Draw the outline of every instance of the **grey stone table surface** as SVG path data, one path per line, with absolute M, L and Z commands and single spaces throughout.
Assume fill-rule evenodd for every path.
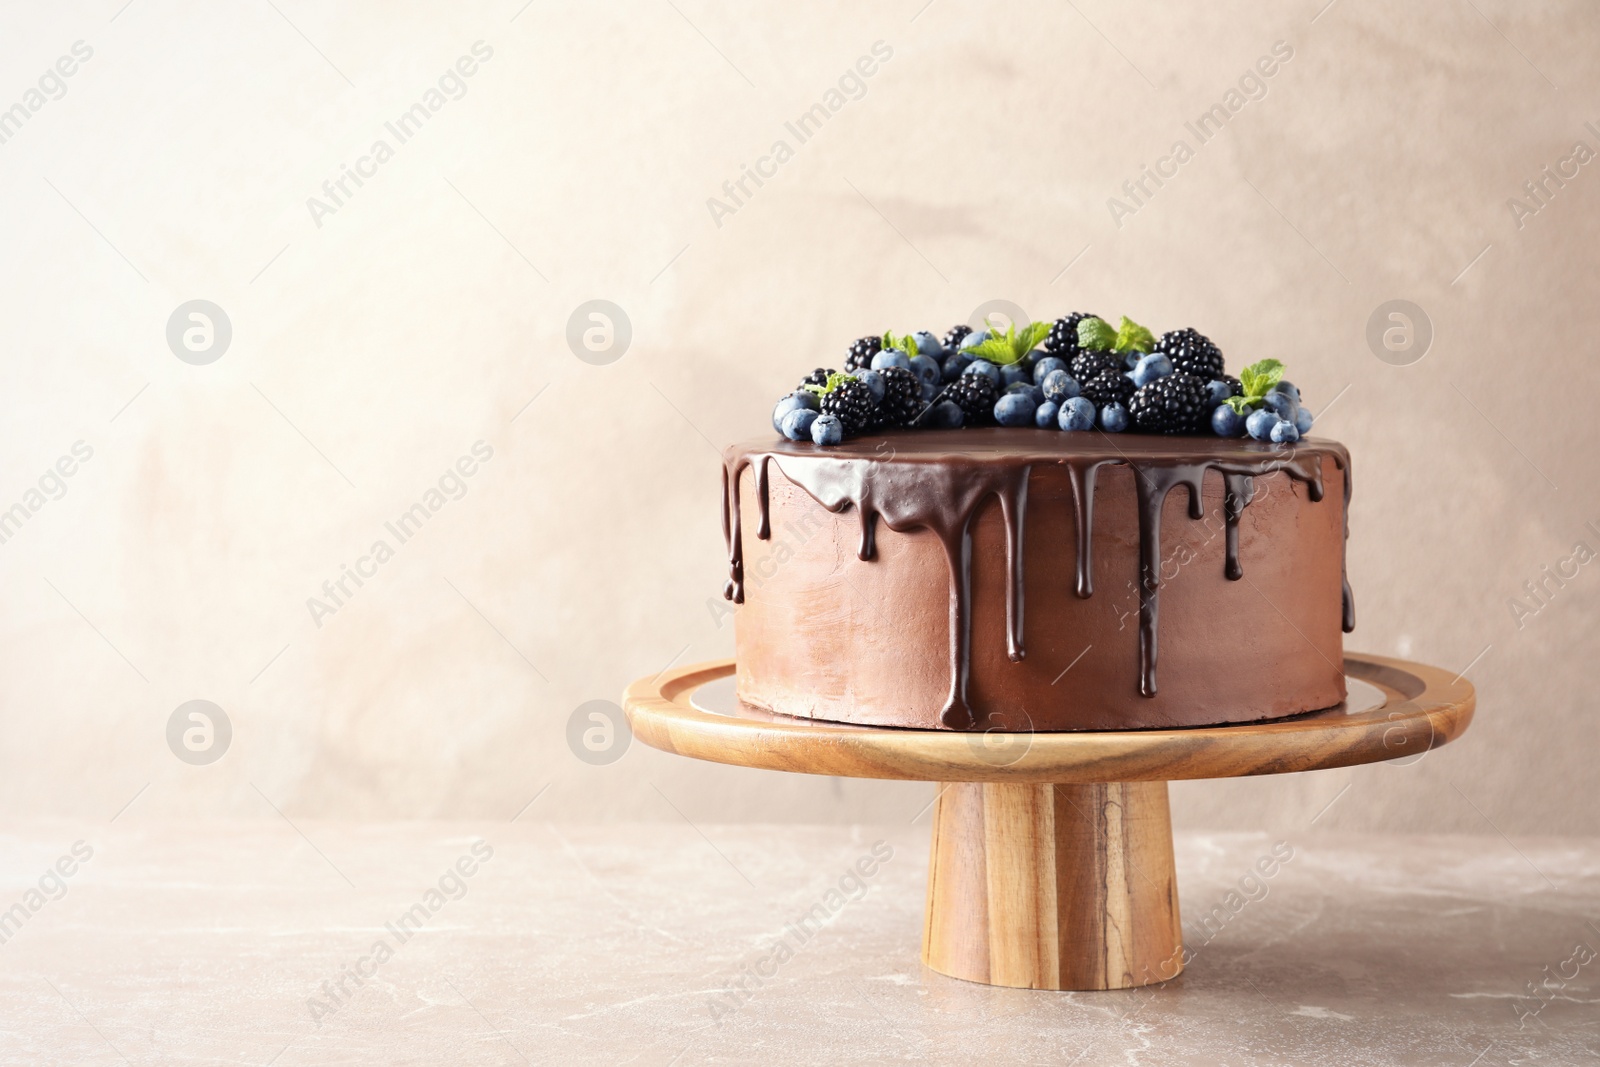
M 879 827 L 641 824 L 224 822 L 7 823 L 0 836 L 0 1062 L 8 1064 L 338 1064 L 709 1063 L 1458 1064 L 1596 1062 L 1600 1046 L 1600 840 L 1409 837 L 1179 835 L 1176 854 L 1190 966 L 1178 980 L 1144 990 L 1086 994 L 1022 991 L 969 984 L 925 970 L 918 957 L 927 857 L 926 816 L 919 824 Z M 1290 854 L 1259 875 L 1258 859 Z

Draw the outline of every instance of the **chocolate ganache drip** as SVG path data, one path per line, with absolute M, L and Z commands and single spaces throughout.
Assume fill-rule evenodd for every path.
M 771 464 L 831 513 L 855 508 L 860 521 L 859 559 L 873 560 L 878 522 L 894 531 L 929 530 L 940 541 L 948 564 L 951 685 L 940 719 L 950 728 L 968 729 L 976 720 L 966 694 L 970 665 L 971 522 L 990 496 L 999 499 L 1006 539 L 1006 646 L 1011 661 L 1023 660 L 1023 535 L 1030 477 L 1035 464 L 1065 465 L 1072 490 L 1076 544 L 1074 591 L 1081 598 L 1091 597 L 1093 501 L 1097 471 L 1107 464 L 1124 464 L 1134 472 L 1139 514 L 1140 558 L 1140 694 L 1156 696 L 1162 516 L 1168 494 L 1183 485 L 1191 520 L 1204 519 L 1201 491 L 1207 471 L 1220 472 L 1224 482 L 1225 574 L 1231 581 L 1243 578 L 1237 525 L 1255 493 L 1254 479 L 1280 470 L 1306 486 L 1311 501 L 1323 499 L 1323 458 L 1330 457 L 1343 474 L 1346 540 L 1351 481 L 1349 452 L 1338 443 L 1306 439 L 1290 449 L 1234 439 L 1209 439 L 1210 454 L 1197 454 L 1196 439 L 1075 434 L 1041 435 L 1032 430 L 969 429 L 958 431 L 920 431 L 884 453 L 855 441 L 833 449 L 778 441 L 767 447 L 729 449 L 723 471 L 723 523 L 731 570 L 724 596 L 742 604 L 744 585 L 739 483 L 745 467 L 753 470 L 760 540 L 770 539 L 769 482 Z M 1354 627 L 1353 598 L 1341 565 L 1343 631 Z

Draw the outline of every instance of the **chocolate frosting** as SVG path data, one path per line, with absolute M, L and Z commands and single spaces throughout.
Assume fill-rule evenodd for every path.
M 859 559 L 873 560 L 878 522 L 899 533 L 921 528 L 932 532 L 943 546 L 949 573 L 950 689 L 940 720 L 950 728 L 967 729 L 976 721 L 966 695 L 970 661 L 971 523 L 980 506 L 991 496 L 999 500 L 1006 537 L 1006 634 L 1009 659 L 1020 662 L 1025 657 L 1022 545 L 1030 475 L 1035 464 L 1065 465 L 1074 497 L 1075 595 L 1090 598 L 1094 486 L 1100 467 L 1123 463 L 1134 471 L 1139 513 L 1140 561 L 1139 692 L 1148 698 L 1157 694 L 1161 515 L 1169 492 L 1183 485 L 1191 519 L 1202 519 L 1201 487 L 1206 471 L 1217 470 L 1224 480 L 1225 574 L 1230 581 L 1243 578 L 1237 524 L 1254 495 L 1254 478 L 1280 471 L 1305 484 L 1312 502 L 1323 498 L 1323 458 L 1330 457 L 1343 474 L 1346 540 L 1351 483 L 1349 451 L 1336 442 L 1307 438 L 1292 446 L 1276 446 L 1245 439 L 1054 433 L 1030 429 L 975 428 L 952 431 L 912 431 L 856 438 L 831 448 L 785 441 L 759 441 L 727 449 L 723 471 L 723 525 L 731 572 L 723 595 L 742 604 L 744 584 L 739 482 L 745 467 L 753 469 L 759 539 L 770 539 L 769 484 L 771 464 L 831 513 L 854 508 L 860 519 Z M 1341 562 L 1343 631 L 1354 628 L 1353 597 Z

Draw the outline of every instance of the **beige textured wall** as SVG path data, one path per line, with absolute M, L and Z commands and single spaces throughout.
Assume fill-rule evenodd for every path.
M 1080 308 L 1205 330 L 1237 364 L 1284 357 L 1328 433 L 1351 446 L 1358 478 L 1349 566 L 1361 615 L 1351 646 L 1465 669 L 1482 694 L 1478 723 L 1463 741 L 1417 764 L 1174 788 L 1179 825 L 1303 827 L 1332 801 L 1318 827 L 1600 832 L 1592 770 L 1600 729 L 1591 697 L 1600 621 L 1600 563 L 1586 566 L 1520 627 L 1507 602 L 1582 541 L 1600 549 L 1593 301 L 1600 164 L 1588 164 L 1519 220 L 1507 201 L 1581 142 L 1600 149 L 1600 17 L 1590 4 L 1304 2 L 1269 4 L 713 4 L 708 2 L 228 5 L 109 1 L 6 7 L 0 41 L 0 108 L 16 103 L 79 40 L 94 53 L 1 144 L 0 507 L 10 507 L 80 440 L 93 454 L 0 548 L 0 812 L 155 815 L 510 818 L 537 795 L 526 819 L 910 820 L 930 787 L 816 780 L 695 764 L 636 746 L 606 767 L 579 762 L 565 740 L 572 709 L 671 663 L 726 655 L 732 627 L 711 611 L 723 577 L 715 449 L 763 429 L 772 399 L 863 331 L 946 326 L 999 297 L 1042 317 Z M 632 345 L 610 366 L 580 362 L 564 340 L 568 315 L 590 298 L 615 301 L 632 321 Z M 234 727 L 227 755 L 206 767 L 179 762 L 164 737 L 173 709 L 194 698 L 216 702 Z M 1373 310 L 1395 298 L 1421 305 L 1435 334 L 1425 358 L 1402 367 L 1378 360 L 1364 337 Z M 232 344 L 206 366 L 178 360 L 164 335 L 172 311 L 193 298 L 214 301 L 232 322 Z M 805 145 L 784 130 L 880 40 L 893 54 Z M 493 454 L 406 544 L 384 530 L 481 440 Z M 492 53 L 406 144 L 384 130 L 481 40 Z M 1185 129 L 1282 41 L 1293 53 L 1203 146 Z M 314 622 L 306 601 L 382 537 L 396 550 L 336 613 Z M 1114 220 L 1107 200 L 1184 138 L 1195 154 L 1135 212 Z M 784 138 L 795 152 L 736 212 L 714 220 L 706 201 Z M 373 174 L 317 219 L 307 199 L 358 163 Z M 380 166 L 359 163 L 381 137 L 394 151 Z

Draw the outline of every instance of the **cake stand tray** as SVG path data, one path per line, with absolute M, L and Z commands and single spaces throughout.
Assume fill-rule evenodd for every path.
M 690 757 L 743 766 L 836 776 L 933 781 L 941 786 L 935 802 L 922 960 L 940 973 L 973 981 L 1023 988 L 1093 990 L 1128 988 L 1173 979 L 1184 964 L 1167 790 L 1167 781 L 1296 772 L 1416 757 L 1459 736 L 1470 724 L 1475 702 L 1472 684 L 1441 669 L 1397 659 L 1346 653 L 1347 701 L 1333 708 L 1288 719 L 1227 726 L 1102 732 L 962 732 L 849 725 L 770 714 L 739 703 L 730 690 L 736 663 L 730 659 L 682 667 L 633 683 L 623 697 L 634 735 L 653 747 Z

